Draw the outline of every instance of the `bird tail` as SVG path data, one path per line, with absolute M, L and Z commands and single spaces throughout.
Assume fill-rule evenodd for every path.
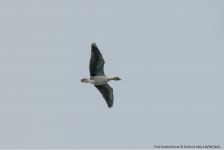
M 84 78 L 85 79 L 81 79 L 81 82 L 86 83 L 88 83 L 88 79 Z

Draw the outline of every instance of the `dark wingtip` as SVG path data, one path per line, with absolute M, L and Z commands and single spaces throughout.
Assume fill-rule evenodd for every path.
M 93 47 L 97 47 L 96 43 L 95 42 L 91 44 L 92 46 Z
M 108 108 L 111 108 L 113 105 L 113 103 L 107 102 Z

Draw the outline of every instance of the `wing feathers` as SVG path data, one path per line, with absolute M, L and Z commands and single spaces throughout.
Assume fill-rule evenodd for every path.
M 91 48 L 91 57 L 89 67 L 90 72 L 90 76 L 102 76 L 106 75 L 104 73 L 104 67 L 103 69 L 105 62 L 101 53 L 97 47 L 96 43 L 92 43 Z
M 108 84 L 104 84 L 102 85 L 94 85 L 100 92 L 104 98 L 109 108 L 111 108 L 113 105 L 114 96 L 113 95 L 113 90 Z

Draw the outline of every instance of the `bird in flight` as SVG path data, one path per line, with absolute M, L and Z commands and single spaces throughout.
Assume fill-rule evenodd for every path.
M 109 85 L 107 82 L 108 82 L 111 80 L 122 80 L 118 77 L 116 77 L 108 78 L 104 73 L 104 66 L 105 62 L 101 53 L 96 44 L 97 43 L 92 43 L 91 48 L 91 57 L 89 65 L 90 75 L 92 77 L 88 78 L 85 78 L 81 79 L 81 82 L 85 83 L 89 83 L 94 84 L 94 85 L 99 91 L 102 95 L 106 102 L 109 108 L 111 108 L 113 105 L 114 98 L 113 94 L 113 90 Z

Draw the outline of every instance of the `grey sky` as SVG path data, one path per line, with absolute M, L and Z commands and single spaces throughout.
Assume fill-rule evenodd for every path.
M 0 148 L 151 148 L 155 145 L 197 145 L 218 144 L 224 147 L 224 124 L 223 120 L 224 90 L 224 1 L 220 0 L 194 0 L 127 1 L 106 1 L 38 0 L 0 0 L 0 7 L 0 144 Z M 93 85 L 80 83 L 81 78 L 89 77 L 90 44 L 95 41 L 105 60 L 105 72 L 108 77 L 119 76 L 122 82 L 108 82 L 114 90 L 114 106 L 109 110 L 101 95 Z

